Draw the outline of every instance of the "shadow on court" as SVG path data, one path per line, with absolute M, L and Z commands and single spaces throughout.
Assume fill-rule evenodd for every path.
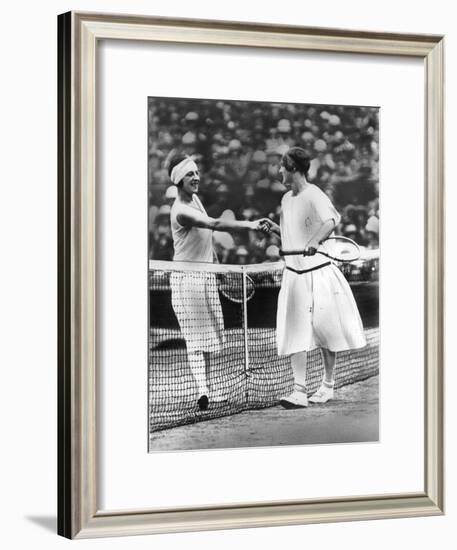
M 150 452 L 160 451 L 214 449 L 266 446 L 364 442 L 374 442 L 379 440 L 379 376 L 374 376 L 366 380 L 343 387 L 336 391 L 334 400 L 324 404 L 311 404 L 307 409 L 287 410 L 279 406 L 264 409 L 247 411 L 238 414 L 198 423 L 169 429 L 154 433 L 151 437 Z

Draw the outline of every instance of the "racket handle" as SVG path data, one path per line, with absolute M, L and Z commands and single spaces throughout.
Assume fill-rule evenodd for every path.
M 300 255 L 307 256 L 310 254 L 307 254 L 305 250 L 292 250 L 286 251 L 280 250 L 279 255 L 281 256 L 296 255 Z
M 305 256 L 309 256 L 311 255 L 304 250 L 294 250 L 286 251 L 280 250 L 279 253 L 280 256 L 299 255 Z M 316 254 L 321 254 L 325 256 L 329 257 L 327 253 L 318 250 L 317 249 Z
M 304 250 L 292 250 L 286 251 L 280 250 L 279 255 L 282 256 L 297 255 L 301 255 L 305 256 L 306 254 Z

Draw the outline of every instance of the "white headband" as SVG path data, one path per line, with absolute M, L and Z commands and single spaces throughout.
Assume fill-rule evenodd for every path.
M 198 167 L 192 158 L 187 157 L 174 167 L 171 172 L 170 177 L 173 184 L 177 185 L 183 178 L 188 172 L 194 171 L 198 171 Z

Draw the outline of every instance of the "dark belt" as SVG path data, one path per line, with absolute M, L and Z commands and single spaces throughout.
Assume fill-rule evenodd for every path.
M 300 274 L 308 273 L 309 272 L 320 269 L 327 266 L 331 264 L 331 262 L 327 262 L 325 263 L 320 265 L 306 270 L 297 270 L 291 267 L 287 266 L 285 268 L 295 273 Z

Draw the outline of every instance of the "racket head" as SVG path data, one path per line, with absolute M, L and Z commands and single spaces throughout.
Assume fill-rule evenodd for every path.
M 318 250 L 319 253 L 323 254 L 329 258 L 338 262 L 347 263 L 355 261 L 359 259 L 361 254 L 360 247 L 356 242 L 349 238 L 341 236 L 334 236 L 328 238 L 323 242 Z
M 244 299 L 243 284 L 243 274 L 239 272 L 229 272 L 227 273 L 222 273 L 218 275 L 218 289 L 223 296 L 234 303 L 243 303 Z M 254 282 L 250 276 L 246 274 L 245 278 L 246 290 L 246 301 L 249 301 L 253 296 L 255 292 L 255 286 Z

